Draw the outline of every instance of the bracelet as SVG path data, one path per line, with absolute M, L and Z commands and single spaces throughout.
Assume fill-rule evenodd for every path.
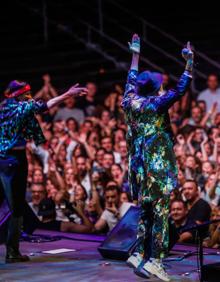
M 192 72 L 193 68 L 193 60 L 192 59 L 188 59 L 186 65 L 185 70 L 190 71 L 188 72 Z

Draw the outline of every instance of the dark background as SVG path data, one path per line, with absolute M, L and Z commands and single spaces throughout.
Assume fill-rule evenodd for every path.
M 130 53 L 124 48 L 134 32 L 139 33 L 142 39 L 145 33 L 146 42 L 142 42 L 142 58 L 146 58 L 173 76 L 178 77 L 184 67 L 179 64 L 154 48 L 151 44 L 158 47 L 183 63 L 180 55 L 182 46 L 187 40 L 191 41 L 195 49 L 197 65 L 196 69 L 204 75 L 195 74 L 195 92 L 204 88 L 207 75 L 213 71 L 219 74 L 220 66 L 213 64 L 196 55 L 198 50 L 215 62 L 220 63 L 220 20 L 217 5 L 210 1 L 205 4 L 198 3 L 193 6 L 191 2 L 175 1 L 174 3 L 168 2 L 137 0 L 132 1 L 118 0 L 78 0 L 16 0 L 6 3 L 2 3 L 0 11 L 1 36 L 0 59 L 0 90 L 3 91 L 10 80 L 19 79 L 30 82 L 35 92 L 42 86 L 42 75 L 47 72 L 52 75 L 52 82 L 60 92 L 76 82 L 84 83 L 89 80 L 97 81 L 103 93 L 108 90 L 114 82 L 124 83 L 130 60 Z M 151 24 L 172 36 L 183 44 L 178 45 L 152 27 Z M 160 70 L 146 62 L 141 61 L 141 69 L 148 69 Z M 149 23 L 145 28 L 142 19 Z M 101 25 L 103 33 L 99 33 Z M 43 16 L 44 8 L 46 17 Z

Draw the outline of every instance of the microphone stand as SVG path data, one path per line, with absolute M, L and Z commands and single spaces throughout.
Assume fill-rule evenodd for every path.
M 204 279 L 203 264 L 204 260 L 203 249 L 203 242 L 204 238 L 203 233 L 203 229 L 211 224 L 220 222 L 220 219 L 215 219 L 217 220 L 213 220 L 207 221 L 201 224 L 194 224 L 182 229 L 183 232 L 195 230 L 198 232 L 198 249 L 199 263 L 200 281 L 200 282 L 204 282 L 205 281 Z M 184 256 L 187 257 L 190 255 L 192 255 L 196 253 L 194 252 L 189 253 L 191 254 Z

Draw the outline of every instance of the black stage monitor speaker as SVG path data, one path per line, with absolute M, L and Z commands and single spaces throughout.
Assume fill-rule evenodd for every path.
M 121 260 L 126 260 L 129 256 L 133 249 L 135 248 L 137 239 L 137 224 L 139 216 L 139 211 L 140 211 L 139 207 L 131 206 L 124 216 L 112 230 L 102 244 L 98 248 L 99 251 L 104 258 L 116 259 Z
M 116 226 L 110 232 L 107 237 L 100 246 L 98 250 L 104 258 L 114 259 L 121 260 L 126 260 L 131 254 L 135 248 L 137 244 L 137 227 L 139 218 L 140 208 L 136 206 L 131 206 L 125 215 L 120 220 Z M 169 246 L 170 251 L 178 240 L 179 236 L 174 225 L 169 222 L 169 239 L 170 237 Z M 146 250 L 147 252 L 151 250 Z

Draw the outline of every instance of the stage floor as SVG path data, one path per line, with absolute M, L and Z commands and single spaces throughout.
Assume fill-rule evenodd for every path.
M 61 240 L 50 242 L 21 242 L 21 251 L 31 257 L 31 262 L 26 263 L 4 264 L 5 249 L 3 245 L 0 245 L 0 282 L 9 282 L 13 281 L 20 282 L 46 282 L 50 281 L 75 282 L 96 282 L 107 281 L 111 282 L 146 281 L 161 281 L 154 277 L 151 279 L 144 279 L 136 276 L 131 269 L 126 266 L 125 262 L 121 261 L 103 259 L 97 250 L 104 237 L 100 236 L 75 234 L 36 230 L 34 234 L 40 234 L 54 236 L 61 236 Z M 167 271 L 171 276 L 173 281 L 198 281 L 197 264 L 197 257 L 194 255 L 179 261 L 173 261 L 167 262 Z M 205 249 L 204 251 L 205 263 L 211 263 L 220 261 L 220 254 L 217 250 Z M 170 258 L 178 257 L 187 252 L 194 251 L 194 247 L 183 245 L 176 245 Z M 74 251 L 57 254 L 47 254 L 41 252 L 60 248 L 74 249 Z

